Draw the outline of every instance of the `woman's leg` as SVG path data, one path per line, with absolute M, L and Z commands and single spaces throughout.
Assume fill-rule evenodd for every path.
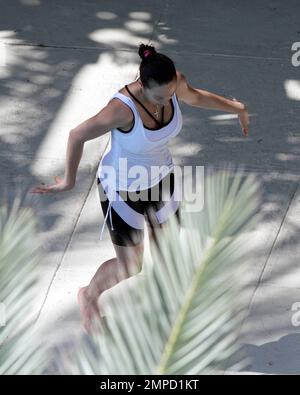
M 101 264 L 88 286 L 82 287 L 78 293 L 78 300 L 85 328 L 89 333 L 91 328 L 91 322 L 94 315 L 100 315 L 98 300 L 101 294 L 108 289 L 134 274 L 136 274 L 141 270 L 144 250 L 144 229 L 135 229 L 124 221 L 112 207 L 111 211 L 113 226 L 108 215 L 107 223 L 111 239 L 116 253 L 116 257 L 108 260 Z M 109 204 L 107 197 L 101 182 L 97 180 L 100 201 L 104 217 L 106 216 Z M 139 214 L 143 214 L 143 207 L 141 203 L 132 201 L 131 203 L 130 196 L 127 196 L 127 191 L 119 191 L 119 193 L 131 208 Z
M 142 263 L 144 248 L 144 242 L 137 246 L 130 246 L 126 247 L 113 244 L 117 256 L 116 257 L 106 261 L 102 264 L 100 266 L 91 281 L 88 287 L 88 296 L 96 301 L 104 291 L 112 287 L 124 279 L 140 272 L 142 268 Z
M 161 224 L 157 224 L 153 226 L 153 224 L 149 219 L 149 217 L 147 217 L 147 221 L 146 221 L 148 232 L 150 244 L 150 250 L 152 253 L 151 246 L 154 245 L 157 247 L 159 253 L 160 249 L 158 241 L 157 230 L 160 229 L 165 228 L 163 229 L 168 229 L 169 225 L 169 220 L 168 220 Z M 176 216 L 177 222 L 178 223 L 180 229 L 181 224 L 180 211 L 179 207 L 175 213 L 170 215 Z
M 113 244 L 117 256 L 102 263 L 93 277 L 89 285 L 80 289 L 78 293 L 78 300 L 85 330 L 90 333 L 92 320 L 95 315 L 100 316 L 98 301 L 99 297 L 104 291 L 113 287 L 121 281 L 130 277 L 131 276 L 140 272 L 142 268 L 143 255 L 144 251 L 144 242 L 142 242 L 136 246 L 121 246 Z

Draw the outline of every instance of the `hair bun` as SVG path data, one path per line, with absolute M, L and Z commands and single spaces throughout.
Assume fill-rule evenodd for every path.
M 154 46 L 147 45 L 143 44 L 141 44 L 138 51 L 139 55 L 142 60 L 146 59 L 148 56 L 152 56 L 156 54 L 157 53 Z

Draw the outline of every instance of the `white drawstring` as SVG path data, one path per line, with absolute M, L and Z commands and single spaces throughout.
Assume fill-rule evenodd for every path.
M 100 236 L 100 240 L 102 240 L 103 233 L 107 219 L 108 215 L 109 212 L 110 216 L 111 228 L 113 231 L 114 229 L 112 221 L 111 209 L 112 203 L 113 202 L 109 201 L 109 204 L 106 214 L 102 228 Z
M 110 217 L 111 229 L 114 230 L 114 229 L 113 225 L 112 220 L 111 208 L 112 206 L 110 201 L 109 207 Z

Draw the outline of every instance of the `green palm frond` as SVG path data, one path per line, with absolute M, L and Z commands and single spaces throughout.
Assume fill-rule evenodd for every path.
M 35 295 L 34 291 L 37 280 L 38 247 L 35 232 L 35 223 L 32 211 L 28 208 L 21 208 L 20 198 L 16 198 L 11 209 L 6 206 L 0 207 L 0 301 L 2 308 L 3 321 L 0 330 L 0 375 L 7 374 L 39 374 L 43 369 L 43 355 L 42 350 L 36 339 L 33 328 L 32 307 L 32 301 Z
M 176 221 L 172 218 L 167 231 L 162 229 L 157 232 L 158 246 L 151 245 L 152 260 L 144 262 L 144 270 L 139 280 L 139 287 L 125 287 L 120 294 L 111 296 L 108 300 L 108 306 L 113 315 L 102 319 L 99 323 L 100 334 L 95 336 L 93 350 L 84 343 L 69 358 L 65 358 L 60 372 L 78 374 L 192 374 L 213 373 L 225 370 L 229 360 L 239 349 L 237 342 L 238 332 L 244 315 L 246 304 L 242 296 L 242 288 L 249 248 L 245 240 L 246 233 L 252 229 L 258 220 L 259 192 L 259 185 L 254 176 L 247 176 L 225 170 L 214 173 L 210 170 L 204 181 L 204 209 L 199 212 L 188 212 L 183 201 L 181 213 L 183 228 L 180 234 Z

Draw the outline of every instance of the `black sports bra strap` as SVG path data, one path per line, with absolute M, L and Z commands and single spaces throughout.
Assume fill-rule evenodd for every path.
M 153 116 L 143 104 L 131 93 L 127 85 L 125 85 L 125 87 L 129 94 L 142 106 L 145 110 L 159 125 L 160 126 L 162 126 L 162 124 L 154 117 Z M 163 118 L 164 112 L 164 108 L 163 106 L 162 113 L 162 120 Z

